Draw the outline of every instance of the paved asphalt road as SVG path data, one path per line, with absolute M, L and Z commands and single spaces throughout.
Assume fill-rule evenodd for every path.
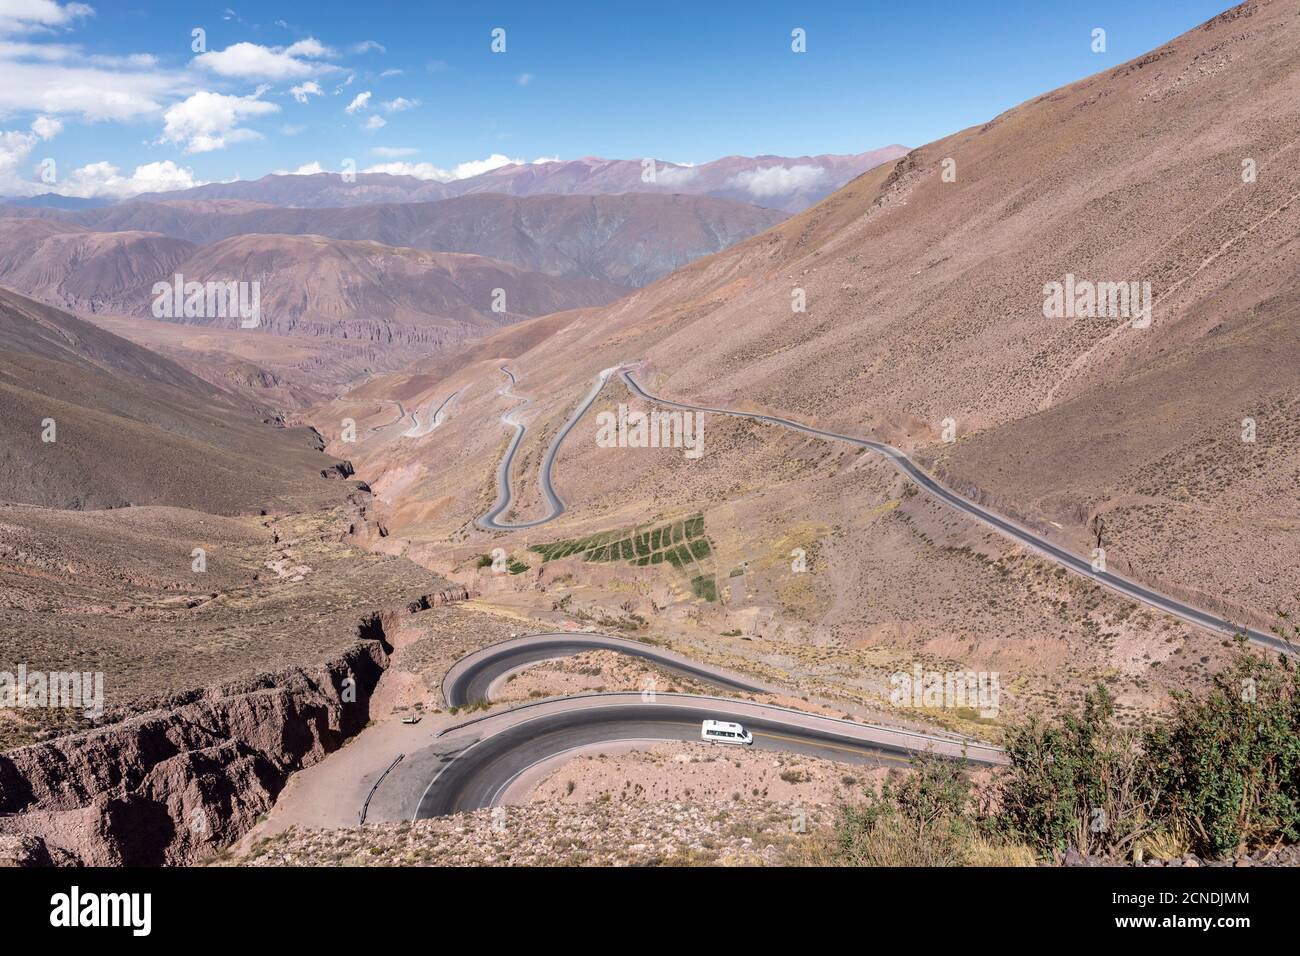
M 481 526 L 495 531 L 538 527 L 563 514 L 567 507 L 552 487 L 553 462 L 562 442 L 592 404 L 612 372 L 619 371 L 630 391 L 646 400 L 669 407 L 748 419 L 779 426 L 824 439 L 843 442 L 882 454 L 917 485 L 943 503 L 982 522 L 1005 535 L 1033 549 L 1047 559 L 1127 597 L 1190 622 L 1224 634 L 1244 633 L 1255 644 L 1286 654 L 1296 654 L 1300 649 L 1272 634 L 1238 624 L 1162 594 L 1113 573 L 1094 570 L 1090 561 L 944 487 L 897 449 L 880 442 L 819 429 L 785 418 L 669 400 L 645 391 L 626 368 L 616 367 L 601 372 L 595 385 L 554 438 L 543 459 L 539 479 L 550 508 L 548 516 L 511 525 L 497 520 L 512 505 L 509 471 L 526 429 L 512 417 L 525 406 L 518 406 L 501 419 L 517 431 L 498 469 L 499 494 L 495 507 L 478 521 Z M 515 375 L 501 367 L 514 386 Z
M 399 413 L 397 418 L 388 423 L 369 428 L 371 432 L 377 432 L 391 427 L 401 422 L 406 416 L 406 412 L 401 402 L 390 400 L 378 400 L 377 404 L 387 404 L 396 405 Z
M 421 427 L 418 417 L 418 409 L 413 409 L 411 413 L 412 425 L 401 437 L 423 437 L 436 429 L 441 423 L 444 410 L 451 401 L 459 394 L 459 389 L 447 397 L 431 414 L 430 422 L 426 430 L 421 431 Z
M 983 765 L 1006 763 L 1005 751 L 968 738 L 883 727 L 748 700 L 676 693 L 611 692 L 583 694 L 532 701 L 473 718 L 435 734 L 425 746 L 412 748 L 377 789 L 374 819 L 397 820 L 417 819 L 499 805 L 520 776 L 532 770 L 534 780 L 583 748 L 600 750 L 601 745 L 653 741 L 698 741 L 703 719 L 738 721 L 753 733 L 755 749 L 788 752 L 855 764 L 906 764 L 911 754 L 924 751 Z M 779 690 L 728 671 L 620 637 L 592 632 L 550 632 L 522 636 L 474 651 L 454 664 L 443 679 L 444 694 L 453 707 L 466 700 L 484 699 L 491 681 L 513 668 L 544 657 L 552 658 L 599 647 L 650 659 L 714 683 L 745 691 Z
M 924 490 L 945 504 L 983 522 L 1003 534 L 1032 548 L 1051 561 L 1135 600 L 1212 630 L 1226 634 L 1245 633 L 1253 643 L 1284 653 L 1295 654 L 1297 648 L 1274 635 L 1242 626 L 1161 594 L 1110 572 L 1094 571 L 1090 562 L 999 515 L 945 488 L 897 449 L 883 443 L 819 429 L 778 417 L 703 406 L 668 400 L 645 391 L 626 369 L 621 375 L 632 392 L 649 401 L 670 407 L 749 419 L 776 425 L 821 438 L 843 442 L 883 454 L 908 477 Z
M 759 693 L 779 690 L 722 669 L 694 662 L 683 656 L 648 644 L 594 632 L 547 632 L 522 637 L 495 644 L 462 658 L 448 672 L 442 684 L 443 697 L 449 706 L 462 707 L 474 701 L 487 700 L 490 686 L 500 676 L 527 664 L 603 649 L 650 661 L 674 673 L 695 678 L 721 688 Z
M 971 744 L 968 752 L 961 742 L 880 728 L 747 702 L 659 693 L 650 703 L 637 694 L 600 694 L 553 699 L 482 719 L 483 731 L 475 734 L 476 724 L 449 731 L 447 740 L 402 763 L 428 782 L 411 810 L 411 820 L 499 805 L 509 786 L 528 770 L 582 748 L 621 741 L 698 741 L 703 719 L 731 720 L 743 724 L 754 736 L 753 749 L 793 753 L 854 764 L 906 766 L 911 752 L 933 750 L 980 764 L 1005 762 L 1004 754 L 986 745 Z M 717 744 L 721 756 L 727 752 L 727 745 Z M 409 790 L 413 778 L 409 776 L 402 785 Z
M 565 512 L 566 506 L 554 490 L 552 476 L 555 456 L 564 440 L 593 402 L 610 376 L 616 369 L 611 368 L 601 372 L 593 388 L 558 432 L 546 452 L 540 470 L 539 481 L 550 510 L 546 516 L 529 521 L 514 523 L 501 522 L 497 519 L 509 510 L 513 501 L 509 477 L 511 465 L 526 432 L 526 426 L 513 419 L 531 400 L 527 399 L 502 417 L 502 422 L 514 428 L 515 434 L 498 468 L 498 497 L 493 509 L 476 521 L 480 526 L 492 530 L 509 530 L 531 528 L 550 522 Z M 516 382 L 515 376 L 504 365 L 501 369 L 509 378 L 509 385 L 500 393 L 509 397 L 521 398 L 510 393 Z

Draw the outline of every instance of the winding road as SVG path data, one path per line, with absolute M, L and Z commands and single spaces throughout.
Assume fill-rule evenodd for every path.
M 1285 654 L 1296 655 L 1300 649 L 1275 635 L 1241 625 L 1165 595 L 1109 571 L 1094 570 L 1092 563 L 1030 530 L 944 487 L 901 451 L 882 442 L 820 429 L 781 417 L 670 400 L 646 391 L 634 378 L 629 367 L 622 365 L 602 371 L 593 387 L 553 439 L 544 456 L 538 477 L 551 511 L 546 516 L 525 522 L 503 523 L 496 519 L 511 507 L 512 497 L 508 473 L 527 428 L 513 419 L 531 400 L 525 399 L 501 419 L 517 430 L 498 468 L 498 499 L 491 512 L 477 520 L 481 527 L 496 530 L 532 528 L 550 522 L 565 512 L 566 506 L 553 487 L 552 478 L 555 458 L 564 439 L 587 411 L 612 373 L 619 372 L 630 392 L 650 402 L 672 408 L 742 418 L 785 428 L 818 438 L 845 443 L 882 454 L 909 479 L 940 502 L 983 523 L 999 533 L 1026 546 L 1048 560 L 1128 598 L 1219 633 L 1230 635 L 1241 633 L 1257 645 Z M 502 370 L 515 385 L 515 376 L 503 366 Z M 510 394 L 509 385 L 501 394 Z
M 422 430 L 418 418 L 418 410 L 412 410 L 411 415 L 413 424 L 406 432 L 402 433 L 402 437 L 411 438 L 423 437 L 431 433 L 441 425 L 445 409 L 459 395 L 459 389 L 450 395 L 432 412 L 430 422 L 426 428 Z
M 502 522 L 497 519 L 511 509 L 513 498 L 509 477 L 512 463 L 526 432 L 526 426 L 515 420 L 515 416 L 531 403 L 531 399 L 512 394 L 512 388 L 517 383 L 514 374 L 502 365 L 501 370 L 509 379 L 509 384 L 498 394 L 522 400 L 522 404 L 516 406 L 502 416 L 501 422 L 515 429 L 515 433 L 498 467 L 498 497 L 492 509 L 476 521 L 482 528 L 493 530 L 515 530 L 535 527 L 548 523 L 564 513 L 566 506 L 553 487 L 552 476 L 555 456 L 564 440 L 591 405 L 616 367 L 602 371 L 592 389 L 557 433 L 546 451 L 539 474 L 539 481 L 550 510 L 546 516 L 529 521 L 519 522 Z
M 997 747 L 953 735 L 928 734 L 877 726 L 742 699 L 647 691 L 594 693 L 544 699 L 477 717 L 441 731 L 387 770 L 376 795 L 375 819 L 416 819 L 492 807 L 523 798 L 540 778 L 579 753 L 634 749 L 662 741 L 698 741 L 703 719 L 739 721 L 754 735 L 754 748 L 864 765 L 905 765 L 913 753 L 926 752 L 984 765 L 1006 764 L 1006 754 Z M 450 705 L 487 698 L 493 682 L 517 668 L 598 648 L 649 660 L 665 668 L 738 691 L 790 693 L 718 667 L 700 664 L 668 650 L 611 635 L 592 632 L 549 632 L 527 635 L 479 649 L 453 664 L 443 680 L 443 693 Z
M 982 522 L 1005 536 L 1029 547 L 1048 560 L 1131 599 L 1176 616 L 1191 623 L 1225 634 L 1244 633 L 1253 643 L 1287 654 L 1296 654 L 1300 649 L 1274 635 L 1240 625 L 1159 593 L 1111 572 L 1094 570 L 1090 562 L 1045 539 L 1040 535 L 946 488 L 899 450 L 881 442 L 819 429 L 780 417 L 673 401 L 647 392 L 625 368 L 620 374 L 631 391 L 645 400 L 669 407 L 749 419 L 783 427 L 819 438 L 842 442 L 882 454 L 919 487 L 943 503 Z
M 368 430 L 372 432 L 376 432 L 384 430 L 398 424 L 405 418 L 407 414 L 401 402 L 393 400 L 380 399 L 376 400 L 376 404 L 387 405 L 395 405 L 399 412 L 398 417 L 391 422 L 372 427 Z
M 493 684 L 508 673 L 537 662 L 562 658 L 592 650 L 605 649 L 652 662 L 674 673 L 704 681 L 722 688 L 751 692 L 784 693 L 781 689 L 745 678 L 723 669 L 699 663 L 679 654 L 653 645 L 624 638 L 592 632 L 559 631 L 534 634 L 488 646 L 461 659 L 449 670 L 442 683 L 442 694 L 448 706 L 462 707 L 476 701 L 489 700 Z
M 536 782 L 537 777 L 582 751 L 596 752 L 618 743 L 644 746 L 662 741 L 699 741 L 702 720 L 716 719 L 740 722 L 754 735 L 753 749 L 793 753 L 841 762 L 871 765 L 906 765 L 912 753 L 927 751 L 986 765 L 1006 762 L 1002 752 L 986 745 L 893 730 L 744 701 L 691 695 L 611 693 L 559 698 L 522 706 L 460 728 L 462 741 L 440 761 L 412 813 L 412 820 L 496 806 L 508 800 L 512 785 Z

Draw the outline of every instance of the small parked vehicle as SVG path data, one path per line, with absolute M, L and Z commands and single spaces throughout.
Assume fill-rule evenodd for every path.
M 726 743 L 744 745 L 752 745 L 754 736 L 739 723 L 710 720 L 706 720 L 702 722 L 701 739 L 706 742 Z
M 418 724 L 422 720 L 420 716 L 411 715 L 413 716 L 409 716 L 403 717 L 401 721 L 404 724 L 411 725 Z

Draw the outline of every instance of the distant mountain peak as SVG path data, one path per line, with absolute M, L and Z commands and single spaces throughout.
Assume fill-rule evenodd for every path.
M 339 173 L 272 174 L 253 181 L 213 183 L 186 190 L 141 195 L 136 200 L 235 199 L 304 208 L 316 208 L 435 201 L 476 193 L 496 192 L 519 196 L 560 195 L 609 195 L 634 192 L 694 195 L 746 203 L 791 213 L 801 211 L 873 167 L 897 159 L 909 150 L 896 145 L 857 154 L 835 154 L 789 157 L 767 154 L 751 157 L 735 155 L 694 166 L 657 159 L 658 178 L 646 182 L 642 159 L 611 159 L 590 155 L 573 160 L 508 164 L 474 176 L 447 182 L 399 172 L 361 173 L 346 180 Z M 781 174 L 758 176 L 775 167 L 802 167 L 801 174 L 782 178 Z M 822 170 L 810 176 L 806 166 Z

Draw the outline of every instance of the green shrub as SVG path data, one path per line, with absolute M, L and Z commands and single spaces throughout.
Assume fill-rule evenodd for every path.
M 1012 765 L 999 776 L 1000 817 L 995 824 L 1006 835 L 1029 844 L 1043 854 L 1060 853 L 1071 845 L 1088 854 L 1122 854 L 1151 829 L 1155 792 L 1137 733 L 1117 727 L 1113 697 L 1100 685 L 1086 696 L 1081 715 L 1066 715 L 1051 724 L 1032 719 L 1008 727 L 1006 747 Z
M 1241 653 L 1228 670 L 1216 676 L 1210 693 L 1204 699 L 1178 694 L 1172 719 L 1148 734 L 1147 748 L 1153 773 L 1167 798 L 1169 816 L 1186 831 L 1195 852 L 1218 857 L 1256 846 L 1300 840 L 1300 672 L 1288 658 L 1280 656 L 1276 663 Z
M 911 772 L 903 776 L 893 772 L 878 792 L 867 788 L 862 804 L 843 803 L 838 808 L 835 826 L 835 862 L 863 866 L 955 866 L 967 863 L 967 847 L 976 835 L 976 825 L 970 810 L 972 786 L 963 763 L 923 754 L 913 757 Z
M 1300 669 L 1289 657 L 1263 658 L 1246 650 L 1244 637 L 1229 667 L 1214 677 L 1208 694 L 1176 694 L 1173 713 L 1143 732 L 1120 727 L 1113 698 L 1103 685 L 1086 695 L 1081 712 L 1046 721 L 1031 718 L 1008 725 L 1006 739 L 1009 766 L 994 771 L 988 790 L 975 794 L 962 764 L 927 756 L 913 757 L 913 772 L 904 778 L 893 773 L 878 793 L 868 788 L 864 802 L 841 804 L 833 830 L 821 843 L 813 841 L 808 862 L 860 865 L 964 865 L 1024 863 L 1030 854 L 1049 860 L 1072 846 L 1089 855 L 1124 859 L 1139 849 L 1163 857 L 1190 851 L 1211 858 L 1300 840 Z M 1285 615 L 1288 642 L 1299 636 Z

